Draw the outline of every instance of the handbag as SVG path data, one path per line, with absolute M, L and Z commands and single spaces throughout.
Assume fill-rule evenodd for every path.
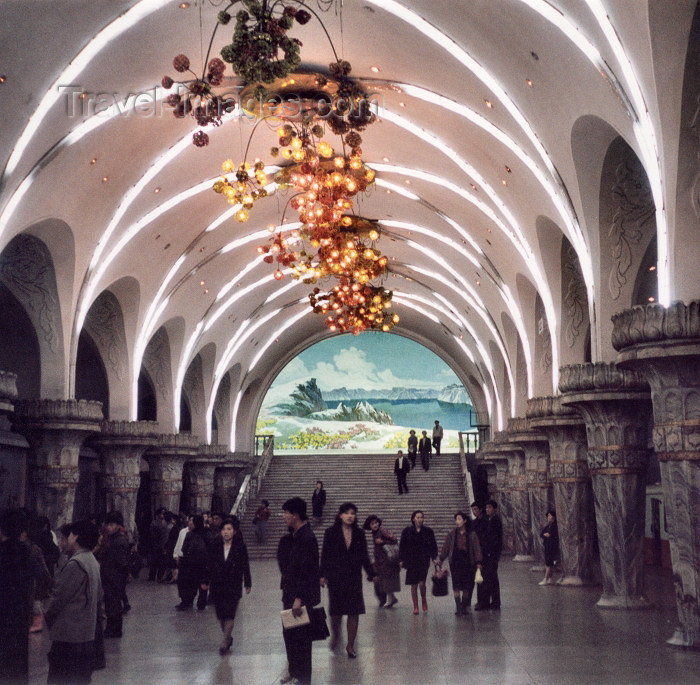
M 475 575 L 475 579 L 474 579 L 476 584 L 480 584 L 484 581 L 481 569 L 477 568 L 476 571 Z
M 432 581 L 432 595 L 437 597 L 448 595 L 448 579 L 449 571 L 441 569 L 434 573 L 431 579 Z
M 311 637 L 312 641 L 324 640 L 328 638 L 330 634 L 326 621 L 326 613 L 324 607 L 310 608 L 310 615 Z

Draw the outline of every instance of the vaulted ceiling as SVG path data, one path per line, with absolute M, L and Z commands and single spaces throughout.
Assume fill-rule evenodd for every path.
M 583 360 L 582 345 L 571 351 L 562 344 L 562 245 L 571 245 L 578 259 L 593 359 L 604 359 L 611 349 L 599 323 L 605 316 L 599 212 L 600 181 L 607 146 L 619 136 L 642 163 L 654 202 L 659 257 L 657 298 L 668 303 L 674 292 L 668 259 L 674 216 L 684 78 L 695 0 L 458 0 L 306 0 L 321 17 L 336 48 L 377 102 L 379 121 L 362 133 L 363 160 L 377 171 L 376 183 L 356 204 L 356 212 L 382 223 L 381 250 L 391 258 L 386 286 L 394 291 L 394 307 L 401 319 L 394 331 L 427 345 L 450 363 L 495 426 L 522 411 L 522 397 L 555 392 L 559 364 Z M 4 0 L 0 10 L 0 250 L 20 232 L 34 233 L 47 244 L 56 267 L 66 361 L 66 393 L 70 395 L 78 335 L 94 300 L 107 288 L 121 301 L 129 349 L 130 383 L 134 386 L 147 343 L 162 325 L 169 331 L 175 389 L 195 356 L 202 353 L 209 407 L 223 375 L 237 364 L 238 392 L 252 385 L 259 395 L 285 363 L 306 346 L 330 334 L 308 305 L 308 287 L 287 277 L 278 283 L 254 249 L 268 238 L 267 225 L 280 223 L 289 191 L 273 192 L 255 205 L 247 224 L 234 221 L 231 208 L 210 188 L 226 158 L 241 161 L 254 126 L 238 109 L 219 127 L 209 130 L 210 145 L 199 148 L 191 144 L 195 120 L 174 118 L 159 82 L 181 52 L 200 70 L 217 13 L 227 4 L 210 0 Z M 333 53 L 318 21 L 290 30 L 301 41 L 302 66 L 325 71 Z M 248 158 L 279 164 L 268 152 L 275 141 L 274 129 L 261 127 L 252 136 Z M 537 363 L 543 324 L 549 330 L 549 365 Z M 232 25 L 218 30 L 212 55 L 231 38 Z M 240 82 L 228 69 L 225 85 L 235 92 Z

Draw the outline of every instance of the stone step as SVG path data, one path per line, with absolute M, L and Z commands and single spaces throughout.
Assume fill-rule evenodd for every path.
M 468 503 L 463 490 L 459 455 L 444 453 L 433 459 L 430 470 L 426 472 L 417 463 L 417 468 L 407 475 L 409 493 L 399 496 L 393 469 L 394 457 L 354 454 L 348 455 L 274 455 L 255 502 L 251 503 L 241 525 L 241 529 L 252 559 L 275 558 L 278 540 L 286 531 L 281 513 L 282 502 L 291 497 L 299 496 L 307 501 L 310 516 L 311 496 L 317 480 L 323 481 L 327 494 L 327 502 L 322 525 L 315 530 L 321 544 L 324 529 L 332 524 L 339 504 L 351 500 L 357 507 L 360 526 L 368 514 L 375 514 L 382 518 L 384 526 L 399 536 L 403 528 L 410 524 L 411 513 L 416 509 L 424 510 L 427 525 L 434 529 L 439 546 L 453 524 L 453 516 L 456 510 L 468 510 Z M 267 527 L 265 544 L 256 544 L 252 522 L 253 513 L 262 499 L 269 500 L 272 514 Z

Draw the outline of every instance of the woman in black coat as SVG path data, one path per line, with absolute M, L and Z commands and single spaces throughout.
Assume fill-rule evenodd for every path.
M 210 596 L 215 606 L 216 616 L 220 623 L 223 637 L 219 652 L 224 655 L 230 648 L 233 640 L 231 635 L 239 601 L 242 596 L 242 585 L 249 594 L 252 585 L 247 548 L 241 534 L 239 533 L 240 523 L 237 517 L 233 516 L 224 520 L 220 535 L 215 538 L 209 549 L 209 584 Z
M 331 619 L 331 649 L 335 649 L 339 640 L 342 616 L 347 615 L 347 628 L 348 638 L 346 649 L 349 658 L 356 658 L 354 645 L 359 624 L 359 615 L 365 613 L 362 586 L 362 567 L 367 572 L 368 580 L 373 580 L 374 572 L 370 562 L 365 534 L 356 523 L 357 509 L 353 503 L 347 502 L 340 506 L 334 525 L 325 531 L 320 566 L 321 586 L 329 589 L 329 612 Z
M 420 586 L 423 612 L 428 610 L 426 594 L 426 579 L 431 560 L 437 565 L 438 549 L 434 533 L 432 529 L 424 525 L 424 515 L 422 511 L 416 509 L 411 516 L 412 525 L 405 528 L 402 533 L 399 546 L 399 558 L 400 566 L 407 569 L 405 584 L 410 586 L 414 609 L 413 614 L 419 614 L 417 588 Z

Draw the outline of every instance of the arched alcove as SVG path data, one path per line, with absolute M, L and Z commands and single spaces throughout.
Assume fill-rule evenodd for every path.
M 63 330 L 56 278 L 52 256 L 45 243 L 30 234 L 20 234 L 10 241 L 0 256 L 0 281 L 12 294 L 24 310 L 35 332 L 39 347 L 38 359 L 41 367 L 39 396 L 44 397 L 61 397 L 65 395 L 67 378 L 64 351 Z
M 38 338 L 33 325 L 23 306 L 4 284 L 0 282 L 0 351 L 0 369 L 17 374 L 16 384 L 19 399 L 39 398 L 40 394 L 41 378 L 40 351 Z
M 110 419 L 110 398 L 108 378 L 104 363 L 99 350 L 95 342 L 86 330 L 82 330 L 79 338 L 76 363 L 75 393 L 77 399 L 96 400 L 102 402 L 102 409 L 105 419 Z
M 149 374 L 145 369 L 142 369 L 138 379 L 137 419 L 140 421 L 157 421 L 157 406 L 158 402 L 154 386 Z

